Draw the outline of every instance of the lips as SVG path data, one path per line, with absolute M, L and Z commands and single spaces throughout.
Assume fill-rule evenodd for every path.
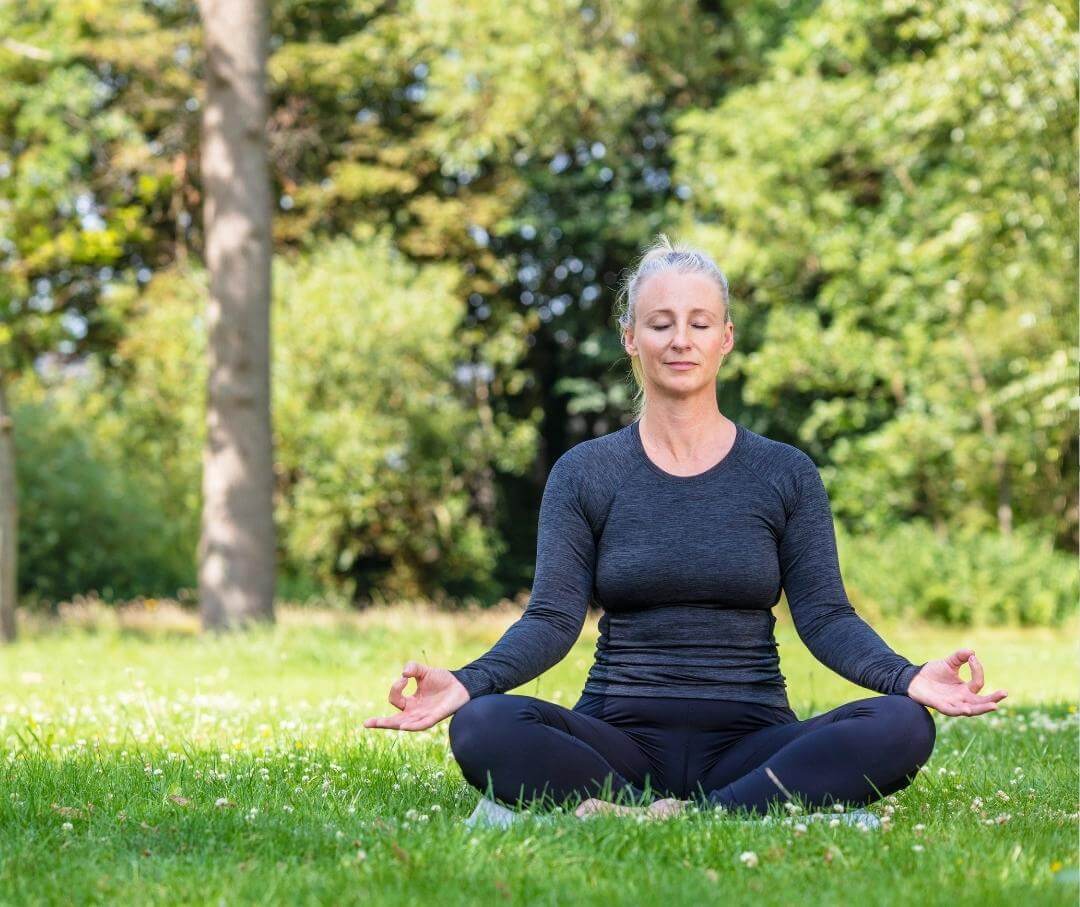
M 696 363 L 688 362 L 670 362 L 665 364 L 677 370 L 687 370 L 696 367 Z

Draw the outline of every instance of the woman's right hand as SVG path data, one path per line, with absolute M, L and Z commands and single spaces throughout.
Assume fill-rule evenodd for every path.
M 404 667 L 401 677 L 392 684 L 388 699 L 390 703 L 400 710 L 399 714 L 383 717 L 373 717 L 365 720 L 363 726 L 367 728 L 382 728 L 417 731 L 427 729 L 455 712 L 471 698 L 465 686 L 447 669 L 432 667 L 411 660 Z M 402 693 L 411 676 L 417 680 L 417 690 L 408 697 Z

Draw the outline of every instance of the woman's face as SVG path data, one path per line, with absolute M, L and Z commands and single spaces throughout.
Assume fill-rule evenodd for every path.
M 714 281 L 705 275 L 667 272 L 651 276 L 639 287 L 634 325 L 626 331 L 623 344 L 630 355 L 638 354 L 648 393 L 683 397 L 706 392 L 715 395 L 715 381 L 722 359 L 734 346 L 733 324 L 724 321 L 724 307 L 721 291 Z

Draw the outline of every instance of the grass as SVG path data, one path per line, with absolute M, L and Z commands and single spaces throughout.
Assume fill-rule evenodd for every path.
M 987 691 L 1001 687 L 1011 692 L 998 712 L 972 719 L 940 716 L 935 752 L 912 786 L 870 809 L 892 818 L 886 829 L 867 832 L 847 826 L 743 823 L 698 812 L 657 824 L 616 816 L 470 831 L 461 824 L 478 796 L 463 780 L 446 743 L 447 721 L 418 733 L 362 728 L 364 717 L 392 713 L 385 693 L 407 659 L 455 668 L 484 651 L 514 617 L 511 611 L 454 616 L 414 605 L 350 615 L 282 609 L 278 625 L 234 637 L 201 637 L 191 617 L 169 608 L 133 609 L 121 617 L 95 608 L 71 608 L 59 625 L 23 620 L 22 638 L 0 662 L 0 903 L 272 903 L 309 904 L 598 903 L 828 903 L 1071 904 L 1077 903 L 1077 659 L 1075 630 L 965 630 L 874 624 L 891 646 L 918 663 L 970 644 L 986 664 Z M 792 705 L 801 718 L 870 693 L 847 683 L 813 661 L 778 608 L 777 634 Z M 563 663 L 518 691 L 573 705 L 592 659 L 596 620 Z

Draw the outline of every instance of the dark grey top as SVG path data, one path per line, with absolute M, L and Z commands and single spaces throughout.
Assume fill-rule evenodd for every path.
M 799 637 L 818 660 L 855 684 L 882 693 L 905 693 L 919 667 L 893 651 L 853 609 L 842 584 L 830 503 L 815 462 L 800 448 L 762 436 L 737 423 L 734 445 L 721 461 L 696 476 L 677 476 L 664 471 L 647 457 L 636 421 L 609 434 L 580 443 L 559 457 L 549 473 L 540 508 L 535 576 L 528 608 L 487 653 L 453 672 L 473 697 L 515 689 L 562 661 L 580 635 L 591 599 L 603 609 L 594 660 L 583 691 L 614 695 L 731 699 L 789 707 L 774 634 L 774 608 L 783 587 Z

